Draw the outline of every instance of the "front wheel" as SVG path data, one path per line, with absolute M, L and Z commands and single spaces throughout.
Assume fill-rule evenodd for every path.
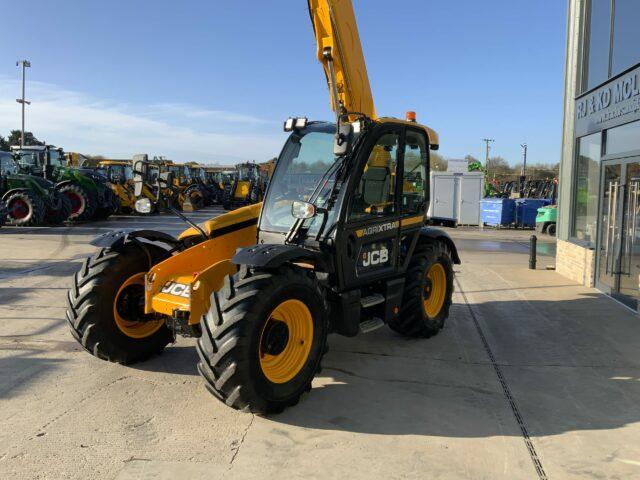
M 13 193 L 6 200 L 7 218 L 11 224 L 18 226 L 34 226 L 42 224 L 45 216 L 45 205 L 41 198 L 32 193 L 27 191 Z
M 94 195 L 81 186 L 74 184 L 68 184 L 60 187 L 59 192 L 67 197 L 71 204 L 71 211 L 68 217 L 68 220 L 73 221 L 83 221 L 91 219 L 97 207 Z
M 68 295 L 67 319 L 73 336 L 89 353 L 104 360 L 124 364 L 130 364 L 147 359 L 162 352 L 166 345 L 173 341 L 173 335 L 161 315 L 144 313 L 144 276 L 150 267 L 149 256 L 139 245 L 127 244 L 120 252 L 104 248 L 95 255 L 85 260 L 81 270 L 74 275 Z M 167 252 L 161 248 L 153 245 L 144 244 L 154 264 L 167 257 Z
M 321 359 L 326 350 L 327 328 L 328 321 L 325 301 L 315 277 L 302 269 L 285 266 L 273 272 L 242 267 L 236 275 L 227 278 L 221 291 L 212 294 L 210 311 L 202 318 L 202 334 L 197 345 L 200 358 L 198 369 L 205 381 L 205 385 L 212 394 L 232 408 L 261 414 L 276 413 L 289 406 L 296 404 L 303 393 L 311 389 L 311 382 L 320 368 Z
M 389 322 L 389 327 L 398 333 L 406 336 L 427 338 L 437 334 L 442 328 L 448 316 L 452 300 L 454 274 L 450 251 L 444 243 L 434 239 L 426 239 L 419 242 L 415 249 L 407 271 L 404 295 L 400 314 Z

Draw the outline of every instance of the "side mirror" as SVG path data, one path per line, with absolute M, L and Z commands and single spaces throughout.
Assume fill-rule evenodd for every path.
M 308 219 L 314 217 L 316 214 L 316 209 L 315 205 L 307 202 L 299 201 L 292 201 L 292 208 L 291 212 L 293 217 L 299 219 Z
M 350 123 L 340 122 L 335 136 L 334 147 L 333 152 L 335 156 L 342 156 L 346 155 L 350 152 L 353 135 L 353 127 Z
M 138 197 L 142 195 L 143 187 L 143 180 L 141 176 L 135 174 L 134 179 L 134 197 Z
M 137 174 L 142 176 L 146 176 L 147 170 L 147 163 L 143 160 L 134 159 L 133 164 L 133 170 L 134 174 Z

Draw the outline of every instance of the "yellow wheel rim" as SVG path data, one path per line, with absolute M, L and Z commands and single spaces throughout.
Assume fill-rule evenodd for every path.
M 288 382 L 295 377 L 306 364 L 313 343 L 313 319 L 309 309 L 302 301 L 290 299 L 281 303 L 274 309 L 264 325 L 260 337 L 260 345 L 259 358 L 262 372 L 269 381 L 279 384 Z
M 135 339 L 141 339 L 152 335 L 158 331 L 164 323 L 163 320 L 156 320 L 143 322 L 131 319 L 126 312 L 125 304 L 133 302 L 140 294 L 144 292 L 144 279 L 145 273 L 141 272 L 132 276 L 123 283 L 119 289 L 114 299 L 113 309 L 114 319 L 119 330 L 126 335 Z
M 423 293 L 423 305 L 426 315 L 430 318 L 435 318 L 440 312 L 445 302 L 447 290 L 447 279 L 445 270 L 442 264 L 436 263 L 431 266 L 427 272 L 425 285 Z

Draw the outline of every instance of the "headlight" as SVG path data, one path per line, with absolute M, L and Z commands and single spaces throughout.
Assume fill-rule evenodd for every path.
M 138 200 L 135 203 L 135 210 L 139 213 L 146 214 L 151 213 L 152 208 L 152 204 L 149 198 L 143 198 Z

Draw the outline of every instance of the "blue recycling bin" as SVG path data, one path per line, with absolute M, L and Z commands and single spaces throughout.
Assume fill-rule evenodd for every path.
M 515 222 L 518 227 L 527 228 L 534 228 L 538 208 L 540 208 L 551 204 L 551 200 L 545 199 L 524 198 L 515 200 Z
M 515 221 L 515 202 L 513 199 L 495 198 L 486 198 L 481 201 L 481 220 L 485 225 L 492 226 L 509 226 Z

